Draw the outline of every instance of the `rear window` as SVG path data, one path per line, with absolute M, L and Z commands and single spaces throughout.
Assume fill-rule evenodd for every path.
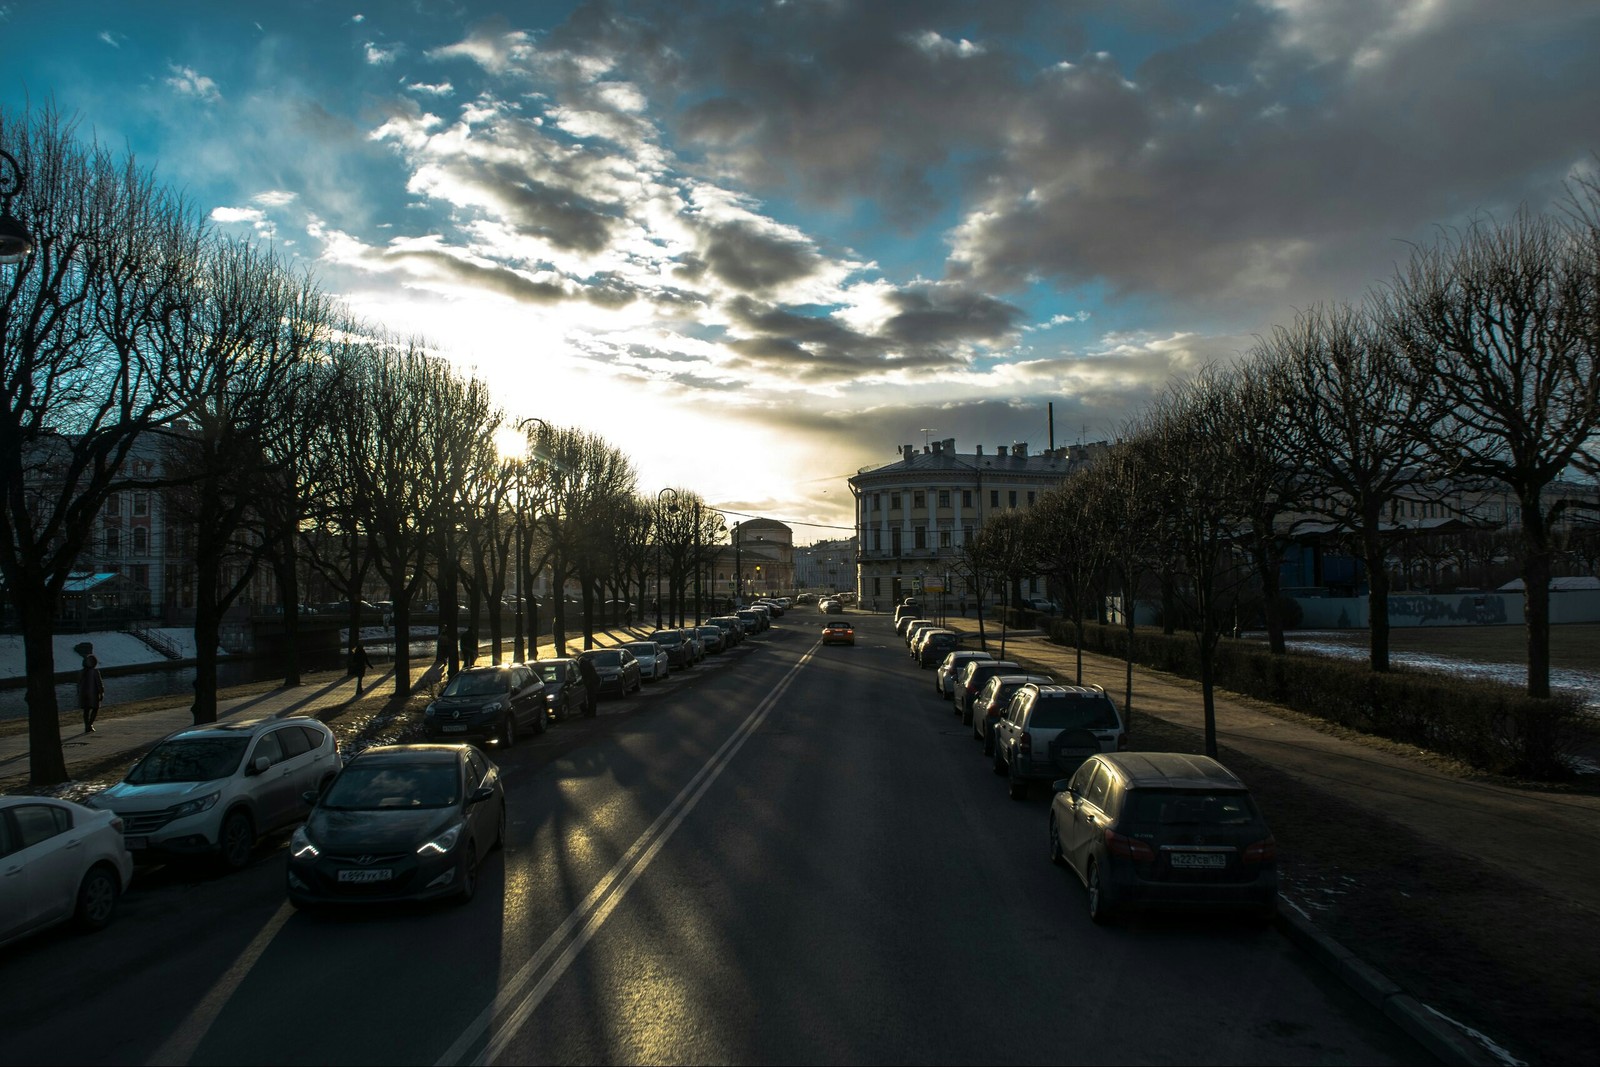
M 1259 815 L 1249 794 L 1242 792 L 1213 792 L 1136 789 L 1128 792 L 1121 821 L 1146 825 L 1227 826 L 1249 825 L 1259 821 Z
M 1108 698 L 1096 696 L 1041 699 L 1037 701 L 1028 724 L 1030 728 L 1068 730 L 1093 730 L 1118 728 L 1119 723 L 1114 706 Z

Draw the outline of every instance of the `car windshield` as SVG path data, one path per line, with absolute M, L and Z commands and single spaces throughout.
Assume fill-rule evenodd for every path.
M 498 671 L 482 671 L 480 672 L 465 672 L 457 675 L 444 689 L 442 695 L 446 697 L 491 695 L 505 693 L 508 689 L 507 679 Z
M 621 665 L 621 657 L 619 652 L 612 650 L 605 650 L 587 653 L 585 657 L 598 667 L 617 667 Z
M 629 643 L 626 647 L 637 657 L 653 657 L 656 653 L 656 648 L 652 643 Z
M 1114 707 L 1110 701 L 1103 697 L 1066 697 L 1038 701 L 1028 724 L 1030 728 L 1070 730 L 1086 729 L 1091 730 L 1115 728 L 1119 725 Z
M 538 672 L 543 682 L 560 683 L 565 675 L 565 664 L 556 663 L 538 664 Z
M 363 766 L 359 759 L 343 770 L 322 797 L 318 806 L 325 810 L 364 811 L 400 808 L 405 809 L 450 807 L 457 803 L 460 776 L 454 763 L 398 764 L 383 762 Z
M 679 633 L 660 632 L 651 636 L 653 641 L 663 646 L 674 646 L 681 643 L 684 639 L 683 635 Z
M 1214 792 L 1149 789 L 1134 789 L 1129 792 L 1123 817 L 1124 821 L 1146 825 L 1191 825 L 1214 826 L 1247 825 L 1257 822 L 1258 816 L 1250 795 L 1239 791 Z
M 157 745 L 127 776 L 126 781 L 132 784 L 209 781 L 229 776 L 237 770 L 249 741 L 249 736 L 208 736 L 173 739 Z

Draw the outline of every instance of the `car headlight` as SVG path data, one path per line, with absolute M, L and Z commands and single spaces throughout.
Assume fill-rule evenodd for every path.
M 426 707 L 424 713 L 428 717 L 432 717 L 436 715 L 436 705 L 433 703 L 429 703 Z
M 172 818 L 177 819 L 193 815 L 207 810 L 215 805 L 220 797 L 220 791 L 215 791 L 204 796 L 186 801 L 172 808 Z
M 295 830 L 291 837 L 290 846 L 292 857 L 298 859 L 314 859 L 320 854 L 318 849 L 309 837 L 303 824 Z
M 559 692 L 548 692 L 545 696 L 546 702 L 549 704 L 555 704 L 559 698 Z
M 499 699 L 484 704 L 480 710 L 482 712 L 494 712 L 500 710 L 502 703 Z
M 421 846 L 416 850 L 419 855 L 444 854 L 452 850 L 455 846 L 465 826 L 463 821 L 452 826 Z

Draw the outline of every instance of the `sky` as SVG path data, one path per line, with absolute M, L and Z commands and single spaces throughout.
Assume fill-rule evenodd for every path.
M 1025 441 L 1033 451 L 1057 445 L 1114 438 L 1174 376 L 1242 357 L 1258 337 L 1315 303 L 1360 299 L 1421 244 L 1474 219 L 1559 208 L 1565 184 L 1600 171 L 1600 5 L 1590 0 L 981 0 L 857 0 L 313 3 L 0 0 L 0 108 L 53 105 L 190 196 L 221 232 L 256 235 L 314 268 L 325 289 L 392 333 L 421 336 L 462 370 L 488 381 L 509 420 L 532 416 L 598 433 L 632 458 L 647 496 L 666 486 L 694 491 L 735 519 L 756 513 L 793 523 L 798 544 L 847 535 L 854 510 L 846 479 L 860 467 L 892 462 L 900 445 L 954 438 L 962 452 Z

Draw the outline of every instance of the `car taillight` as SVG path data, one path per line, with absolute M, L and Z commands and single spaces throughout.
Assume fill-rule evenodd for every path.
M 1030 732 L 1023 730 L 1018 740 L 1018 747 L 1021 754 L 1026 755 L 1031 755 L 1032 751 L 1032 740 Z
M 1276 855 L 1275 839 L 1270 836 L 1245 848 L 1241 857 L 1242 863 L 1257 863 L 1275 861 Z
M 1138 861 L 1153 861 L 1155 857 L 1154 849 L 1146 842 L 1106 829 L 1103 838 L 1108 854 L 1122 856 Z

